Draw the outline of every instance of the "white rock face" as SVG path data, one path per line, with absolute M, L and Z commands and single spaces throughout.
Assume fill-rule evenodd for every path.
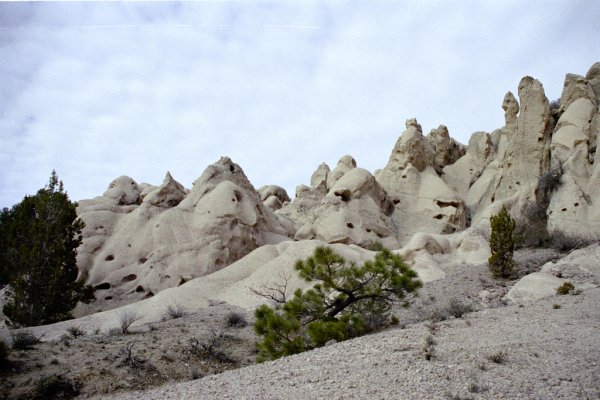
M 551 141 L 552 161 L 552 169 L 562 173 L 561 183 L 552 196 L 548 210 L 548 229 L 552 232 L 560 231 L 570 236 L 585 236 L 589 238 L 600 237 L 600 205 L 593 200 L 600 194 L 599 183 L 599 166 L 596 162 L 596 149 L 600 128 L 596 96 L 590 83 L 584 78 L 570 73 L 565 80 L 565 84 L 561 100 L 561 110 L 565 109 L 558 121 Z
M 88 308 L 82 307 L 81 312 L 97 311 L 152 296 L 162 290 L 179 285 L 189 280 L 218 270 L 241 258 L 256 248 L 266 244 L 285 240 L 288 233 L 271 210 L 267 209 L 239 166 L 226 157 L 209 166 L 188 193 L 168 173 L 163 184 L 148 193 L 141 204 L 124 205 L 138 200 L 131 193 L 137 193 L 137 184 L 131 179 L 120 178 L 112 184 L 108 196 L 80 202 L 78 212 L 86 224 L 83 234 L 84 241 L 79 249 L 78 262 L 82 276 L 98 289 L 95 296 L 99 299 Z
M 464 229 L 467 221 L 466 209 L 462 200 L 438 175 L 433 166 L 436 156 L 429 141 L 424 138 L 420 126 L 414 118 L 406 121 L 406 130 L 398 140 L 393 150 L 387 165 L 377 173 L 376 178 L 391 199 L 395 206 L 392 217 L 397 234 L 401 242 L 406 242 L 415 232 L 444 233 L 451 233 Z M 450 158 L 439 155 L 438 160 Z
M 314 239 L 330 243 L 358 244 L 365 247 L 375 242 L 380 242 L 387 246 L 394 248 L 398 246 L 389 216 L 393 209 L 393 204 L 385 192 L 369 172 L 356 166 L 356 161 L 347 155 L 340 159 L 336 168 L 330 173 L 324 173 L 329 169 L 323 163 L 312 176 L 312 188 L 303 186 L 297 190 L 297 198 L 277 211 L 277 215 L 293 222 L 297 229 L 294 240 L 307 240 Z

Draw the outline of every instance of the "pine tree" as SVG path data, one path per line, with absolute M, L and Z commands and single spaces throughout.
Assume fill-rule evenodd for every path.
M 4 313 L 14 325 L 29 326 L 51 323 L 70 318 L 70 313 L 78 301 L 90 301 L 93 297 L 93 289 L 77 281 L 76 250 L 81 242 L 81 234 L 84 224 L 76 215 L 77 204 L 70 201 L 61 182 L 53 170 L 48 185 L 33 196 L 27 196 L 19 203 L 8 210 L 3 210 L 0 220 L 0 260 L 2 264 L 2 279 L 6 279 L 10 286 L 8 300 L 3 309 Z
M 297 290 L 292 298 L 274 309 L 266 305 L 260 306 L 255 313 L 256 318 L 255 332 L 264 338 L 258 345 L 260 361 L 297 353 L 320 346 L 331 340 L 339 341 L 358 336 L 378 328 L 389 319 L 392 305 L 420 288 L 422 284 L 417 278 L 417 274 L 405 264 L 399 256 L 385 249 L 378 253 L 373 261 L 367 261 L 361 266 L 351 263 L 349 264 L 329 247 L 318 247 L 312 256 L 296 263 L 295 268 L 299 275 L 307 281 L 320 281 L 307 291 Z
M 490 245 L 491 255 L 488 260 L 489 266 L 492 272 L 495 277 L 506 278 L 512 276 L 515 265 L 513 258 L 514 250 L 519 238 L 515 232 L 516 222 L 508 213 L 504 206 L 499 213 L 490 218 L 491 233 L 490 240 Z

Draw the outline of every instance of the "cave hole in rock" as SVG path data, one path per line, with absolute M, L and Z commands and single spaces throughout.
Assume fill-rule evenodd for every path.
M 579 203 L 574 203 L 574 206 L 577 207 L 579 206 Z
M 143 297 L 145 298 L 149 298 L 154 296 L 154 293 L 151 291 L 150 291 Z
M 234 165 L 230 165 L 229 169 L 231 173 L 235 172 L 235 168 Z
M 343 190 L 339 191 L 336 191 L 334 194 L 339 197 L 340 197 L 342 201 L 347 202 L 351 200 L 351 194 L 350 190 Z
M 235 201 L 239 202 L 242 201 L 242 193 L 236 190 L 234 190 L 234 194 L 235 198 L 231 200 L 234 201 L 235 203 Z
M 113 296 L 107 296 L 106 295 L 105 300 L 112 300 L 113 298 Z
M 371 229 L 367 228 L 366 231 L 367 233 L 371 233 Z
M 180 286 L 184 284 L 185 282 L 186 284 L 186 280 L 182 278 L 181 278 L 177 286 Z
M 103 282 L 103 283 L 96 285 L 95 288 L 97 290 L 107 290 L 111 288 L 111 287 L 110 283 L 107 282 Z
M 124 276 L 121 280 L 121 282 L 125 283 L 126 282 L 130 282 L 135 280 L 136 278 L 137 280 L 137 275 L 135 274 L 131 274 Z
M 145 264 L 143 263 L 147 262 L 147 258 L 145 257 L 141 257 L 140 259 L 139 257 L 138 263 L 141 264 Z
M 437 219 L 441 219 L 443 218 L 443 214 L 438 214 L 433 217 L 433 218 Z
M 406 179 L 407 177 L 407 175 L 402 175 L 401 178 Z
M 105 261 L 110 261 L 114 260 L 115 256 L 114 258 L 114 255 L 111 254 L 105 257 Z
M 392 201 L 394 205 L 396 205 L 400 203 L 400 200 L 399 199 L 395 199 Z
M 351 223 L 349 222 L 345 225 L 349 228 L 354 228 L 354 225 Z
M 563 212 L 567 211 L 567 208 L 562 208 L 561 211 Z
M 140 285 L 138 285 L 135 290 L 135 291 L 139 293 L 139 292 L 143 292 L 145 291 L 143 287 Z

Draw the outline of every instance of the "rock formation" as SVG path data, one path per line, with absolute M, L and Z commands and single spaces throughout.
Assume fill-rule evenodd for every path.
M 79 202 L 78 212 L 86 225 L 83 234 L 83 243 L 79 250 L 78 263 L 82 276 L 97 289 L 96 296 L 100 301 L 91 306 L 105 308 L 152 296 L 161 290 L 179 285 L 189 280 L 218 270 L 241 258 L 256 248 L 269 243 L 276 243 L 287 238 L 288 233 L 271 210 L 266 207 L 240 167 L 227 158 L 222 159 L 208 167 L 188 193 L 168 173 L 162 185 L 154 188 L 150 187 L 140 203 L 139 187 L 132 178 L 121 177 L 114 181 L 103 197 Z
M 570 74 L 566 76 L 559 106 L 550 107 L 541 83 L 528 75 L 519 82 L 518 99 L 509 91 L 501 102 L 506 124 L 495 132 L 474 132 L 466 147 L 451 138 L 443 124 L 425 136 L 416 119 L 406 120 L 406 129 L 399 137 L 384 168 L 373 173 L 359 167 L 351 155 L 342 156 L 333 170 L 324 162 L 312 174 L 309 185 L 298 185 L 294 200 L 280 186 L 268 185 L 256 191 L 238 166 L 226 157 L 208 167 L 188 191 L 168 173 L 160 186 L 139 184 L 124 175 L 113 181 L 103 196 L 80 202 L 78 212 L 86 224 L 78 258 L 82 277 L 97 288 L 100 301 L 82 313 L 115 306 L 152 296 L 162 290 L 222 269 L 260 246 L 292 239 L 296 241 L 317 240 L 329 244 L 354 245 L 369 248 L 379 243 L 394 249 L 404 246 L 403 255 L 415 266 L 421 265 L 423 276 L 437 277 L 432 255 L 476 252 L 479 260 L 486 249 L 473 232 L 489 229 L 488 218 L 505 206 L 523 224 L 533 209 L 550 233 L 600 238 L 600 160 L 596 150 L 600 126 L 600 63 L 595 63 L 585 76 Z M 469 227 L 475 228 L 456 235 L 440 236 L 462 231 Z

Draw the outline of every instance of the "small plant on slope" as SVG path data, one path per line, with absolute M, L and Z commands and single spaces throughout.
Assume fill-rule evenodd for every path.
M 358 336 L 378 328 L 385 320 L 389 321 L 389 312 L 393 303 L 403 299 L 409 294 L 416 292 L 422 285 L 415 272 L 406 265 L 399 256 L 386 249 L 378 253 L 373 261 L 367 261 L 361 266 L 347 262 L 330 248 L 318 246 L 312 256 L 303 261 L 297 261 L 295 269 L 307 282 L 320 281 L 307 291 L 297 290 L 291 299 L 273 308 L 263 305 L 256 309 L 255 331 L 263 340 L 257 343 L 259 351 L 259 361 L 278 358 L 287 355 L 299 353 L 323 345 L 331 340 L 339 341 Z
M 515 220 L 511 218 L 504 206 L 499 213 L 490 218 L 491 231 L 490 240 L 490 245 L 491 255 L 488 262 L 493 275 L 498 278 L 508 278 L 512 276 L 515 265 L 513 258 L 514 250 L 518 240 L 517 236 L 515 232 L 516 224 Z

